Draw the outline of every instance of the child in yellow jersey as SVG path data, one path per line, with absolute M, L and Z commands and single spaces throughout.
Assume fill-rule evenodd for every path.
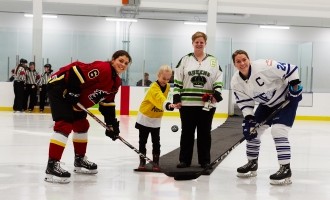
M 152 142 L 153 166 L 153 171 L 160 171 L 159 163 L 160 149 L 160 130 L 161 120 L 165 109 L 168 110 L 174 110 L 175 105 L 167 101 L 167 97 L 170 90 L 170 85 L 168 82 L 170 81 L 172 74 L 171 68 L 167 65 L 162 65 L 158 72 L 158 80 L 152 83 L 145 96 L 140 106 L 135 127 L 135 128 L 139 129 L 139 150 L 142 154 L 146 155 L 146 144 L 150 132 Z M 142 157 L 140 157 L 140 163 L 137 171 L 146 171 L 146 160 Z

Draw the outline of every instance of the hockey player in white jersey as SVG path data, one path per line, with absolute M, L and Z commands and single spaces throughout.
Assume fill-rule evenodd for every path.
M 298 106 L 299 101 L 302 99 L 302 87 L 300 83 L 297 66 L 271 60 L 262 60 L 250 61 L 248 54 L 243 50 L 238 50 L 233 53 L 232 58 L 234 64 L 237 70 L 232 77 L 231 86 L 238 106 L 241 110 L 244 116 L 243 125 L 243 133 L 246 139 L 246 152 L 248 163 L 237 169 L 238 177 L 251 177 L 257 175 L 259 150 L 261 142 L 260 138 L 267 128 L 271 127 L 271 132 L 276 148 L 278 160 L 280 167 L 278 171 L 270 176 L 271 184 L 291 184 L 291 170 L 290 166 L 291 152 L 290 144 L 288 138 L 288 134 L 293 124 Z M 256 134 L 251 134 L 251 130 L 259 123 L 263 121 L 287 99 L 291 102 L 280 110 L 273 118 L 269 120 L 262 126 L 256 129 Z M 255 109 L 256 102 L 258 104 L 257 108 Z

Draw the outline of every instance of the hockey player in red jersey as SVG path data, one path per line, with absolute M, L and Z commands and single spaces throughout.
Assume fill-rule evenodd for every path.
M 102 114 L 106 123 L 110 127 L 112 131 L 106 131 L 106 136 L 108 136 L 115 141 L 120 132 L 119 127 L 119 123 L 116 118 L 114 100 L 116 94 L 121 84 L 121 79 L 119 75 L 126 70 L 131 62 L 131 56 L 124 50 L 119 50 L 114 53 L 110 62 L 97 61 L 90 63 L 74 62 L 61 68 L 57 72 L 53 74 L 48 82 L 47 87 L 50 103 L 53 120 L 55 121 L 54 132 L 51 137 L 49 147 L 49 156 L 46 174 L 45 181 L 50 182 L 69 183 L 71 174 L 60 166 L 60 161 L 70 133 L 73 132 L 72 138 L 75 156 L 74 163 L 74 172 L 78 173 L 93 174 L 97 174 L 97 164 L 87 160 L 86 153 L 89 124 L 86 112 L 80 110 L 76 103 L 80 103 L 87 108 L 99 103 L 99 110 Z

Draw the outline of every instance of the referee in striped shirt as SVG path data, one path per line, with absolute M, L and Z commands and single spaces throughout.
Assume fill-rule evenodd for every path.
M 27 60 L 22 58 L 21 60 L 20 58 L 20 62 L 16 68 L 14 74 L 14 81 L 13 85 L 14 91 L 14 96 L 15 94 L 13 108 L 14 112 L 23 112 L 24 110 L 25 89 L 26 75 L 26 70 Z
M 38 84 L 40 91 L 39 95 L 40 99 L 39 109 L 41 113 L 42 111 L 43 113 L 44 109 L 47 99 L 47 83 L 52 74 L 53 70 L 50 68 L 52 68 L 51 64 L 45 64 L 44 67 L 44 71 L 41 76 L 41 77 L 38 82 Z
M 35 70 L 35 62 L 30 62 L 29 64 L 29 68 L 26 72 L 26 88 L 25 103 L 25 107 L 26 109 L 28 104 L 28 112 L 32 112 L 34 109 L 35 104 L 36 106 L 37 100 L 37 82 L 40 77 L 39 73 Z

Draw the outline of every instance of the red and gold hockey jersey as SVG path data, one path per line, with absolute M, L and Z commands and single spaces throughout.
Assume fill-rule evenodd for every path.
M 48 83 L 59 83 L 64 85 L 65 89 L 71 92 L 80 94 L 80 98 L 79 102 L 87 108 L 91 107 L 96 104 L 102 102 L 111 103 L 109 102 L 114 102 L 115 95 L 117 92 L 121 84 L 121 79 L 116 72 L 109 62 L 100 61 L 96 61 L 88 64 L 76 61 L 70 64 L 61 68 L 55 73 L 51 77 Z

